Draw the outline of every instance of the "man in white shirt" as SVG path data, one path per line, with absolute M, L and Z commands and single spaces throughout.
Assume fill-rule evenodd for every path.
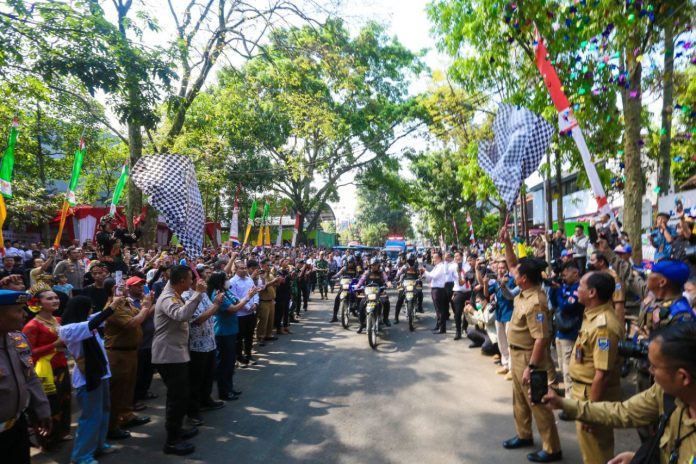
M 456 281 L 458 277 L 458 264 L 454 260 L 454 253 L 448 252 L 445 256 L 445 262 L 447 266 L 447 272 L 445 282 L 445 288 L 447 292 L 448 304 L 446 311 L 446 320 L 450 320 L 450 307 L 454 313 L 453 296 L 453 289 Z
M 437 324 L 433 332 L 435 334 L 446 334 L 446 312 L 448 312 L 448 307 L 449 303 L 445 286 L 447 275 L 447 265 L 443 260 L 443 253 L 439 250 L 433 250 L 432 255 L 433 269 L 427 272 L 423 267 L 422 272 L 423 276 L 431 285 L 431 294 L 437 317 Z

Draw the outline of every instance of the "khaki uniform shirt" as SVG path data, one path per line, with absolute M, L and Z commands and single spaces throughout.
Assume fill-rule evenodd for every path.
M 599 424 L 615 428 L 631 428 L 645 426 L 658 422 L 664 411 L 664 392 L 657 383 L 650 388 L 636 395 L 623 402 L 594 402 L 563 399 L 562 410 L 571 417 L 583 422 Z M 696 418 L 689 417 L 688 406 L 680 400 L 675 399 L 676 408 L 666 424 L 664 432 L 660 440 L 660 460 L 661 464 L 667 464 L 678 436 L 683 437 L 696 428 Z M 679 449 L 679 464 L 692 463 L 696 454 L 696 432 L 683 440 Z
M 514 300 L 514 306 L 512 318 L 508 327 L 508 341 L 511 346 L 525 350 L 532 350 L 536 339 L 550 338 L 550 319 L 546 295 L 540 287 L 534 287 L 522 291 Z
M 275 270 L 271 269 L 270 273 L 263 282 L 264 289 L 259 293 L 259 300 L 267 302 L 275 300 L 276 296 L 276 286 L 266 286 L 267 283 L 273 280 L 276 276 Z
M 624 329 L 617 318 L 611 302 L 597 307 L 585 309 L 581 328 L 571 358 L 569 372 L 573 381 L 588 385 L 592 384 L 596 370 L 609 371 L 609 386 L 617 386 L 620 382 L 620 368 L 622 361 L 618 354 L 618 343 L 624 336 Z
M 196 310 L 202 298 L 202 293 L 195 292 L 185 304 L 171 285 L 167 283 L 156 303 L 154 316 L 155 328 L 152 347 L 152 364 L 184 363 L 191 361 L 188 347 L 189 341 L 189 321 Z
M 35 373 L 31 355 L 31 348 L 21 331 L 10 333 L 0 333 L 0 432 L 10 429 L 20 414 L 27 406 L 35 413 L 38 418 L 46 418 L 51 416 L 49 402 L 42 388 L 40 380 Z
M 127 324 L 138 314 L 139 310 L 129 303 L 127 303 L 118 308 L 114 308 L 114 313 L 106 321 L 104 327 L 104 343 L 106 349 L 114 348 L 124 350 L 135 350 L 139 348 L 142 341 L 143 335 L 142 328 L 140 324 L 127 328 Z

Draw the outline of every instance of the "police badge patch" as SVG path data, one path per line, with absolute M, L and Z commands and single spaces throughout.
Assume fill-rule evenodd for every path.
M 609 337 L 599 337 L 598 340 L 598 345 L 599 349 L 603 351 L 607 351 L 608 350 L 610 346 L 610 342 L 608 338 Z
M 539 322 L 543 322 L 544 320 L 544 313 L 542 312 L 538 312 L 536 316 L 536 320 Z

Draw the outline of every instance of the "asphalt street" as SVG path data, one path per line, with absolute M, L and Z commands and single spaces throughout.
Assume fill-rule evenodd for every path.
M 453 333 L 433 335 L 434 318 L 429 296 L 425 297 L 426 313 L 418 320 L 416 332 L 410 333 L 405 322 L 385 329 L 376 351 L 369 348 L 366 335 L 356 335 L 357 320 L 349 331 L 329 322 L 332 301 L 321 301 L 315 293 L 301 324 L 292 325 L 292 333 L 257 349 L 258 366 L 237 370 L 234 387 L 243 391 L 240 400 L 228 403 L 224 409 L 204 413 L 205 424 L 193 441 L 197 448 L 194 454 L 183 458 L 164 455 L 161 450 L 164 438 L 164 388 L 158 377 L 154 381 L 153 390 L 161 395 L 143 413 L 152 416 L 152 423 L 132 430 L 133 438 L 114 443 L 120 448 L 118 453 L 101 458 L 102 463 L 154 463 L 167 462 L 196 463 L 405 463 L 422 464 L 477 463 L 524 463 L 530 449 L 507 451 L 500 444 L 515 434 L 512 416 L 511 383 L 496 374 L 492 359 L 481 355 L 479 349 L 469 349 L 467 338 L 454 342 Z M 574 423 L 559 422 L 565 463 L 582 463 L 576 440 Z M 36 463 L 68 463 L 71 445 L 68 441 L 60 451 L 46 455 L 34 450 Z M 638 447 L 636 431 L 616 431 L 616 452 Z M 392 312 L 396 298 L 391 294 Z

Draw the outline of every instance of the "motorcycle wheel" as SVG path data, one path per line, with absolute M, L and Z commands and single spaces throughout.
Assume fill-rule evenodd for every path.
M 349 309 L 347 299 L 344 299 L 341 303 L 341 321 L 344 328 L 344 329 L 348 329 L 349 327 Z
M 413 300 L 412 300 L 408 302 L 407 307 L 409 329 L 412 333 L 415 329 L 414 322 L 415 315 L 414 312 L 415 308 L 415 304 Z
M 378 329 L 377 324 L 377 317 L 374 312 L 368 315 L 367 322 L 367 328 L 368 340 L 369 344 L 372 349 L 376 349 L 377 345 L 377 333 Z

